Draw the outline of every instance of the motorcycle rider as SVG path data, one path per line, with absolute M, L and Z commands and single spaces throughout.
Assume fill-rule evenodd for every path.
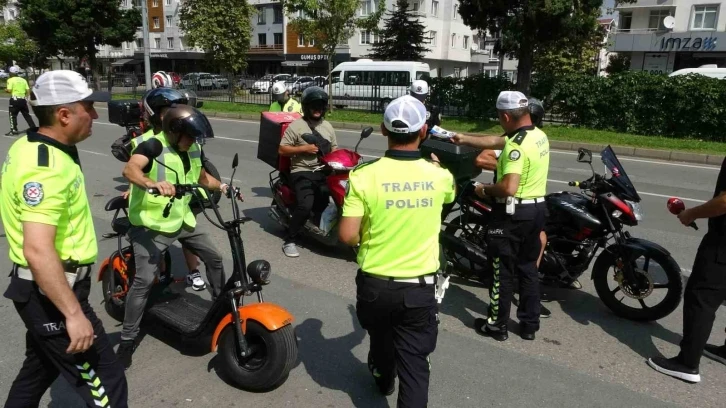
M 289 92 L 284 82 L 280 81 L 274 84 L 272 88 L 272 95 L 274 100 L 269 107 L 269 112 L 283 112 L 294 113 L 292 112 L 303 114 L 301 104 L 289 95 Z
M 163 258 L 162 254 L 177 239 L 205 262 L 213 301 L 219 295 L 225 280 L 222 256 L 207 234 L 196 230 L 196 220 L 189 206 L 191 198 L 188 194 L 172 201 L 167 198 L 175 196 L 175 188 L 172 182 L 183 183 L 198 183 L 211 191 L 220 190 L 226 195 L 228 187 L 207 173 L 202 166 L 203 153 L 200 147 L 206 139 L 214 137 L 213 130 L 206 116 L 196 108 L 186 105 L 175 105 L 166 109 L 162 123 L 162 132 L 137 145 L 132 156 L 123 171 L 123 176 L 132 183 L 129 199 L 129 219 L 132 226 L 128 234 L 133 246 L 136 269 L 136 275 L 128 292 L 120 345 L 116 354 L 126 369 L 130 366 L 136 346 L 135 342 L 149 294 Z M 166 168 L 152 159 L 150 139 L 158 140 L 164 148 L 158 159 Z M 147 193 L 148 188 L 156 188 L 161 193 L 159 197 Z
M 143 112 L 144 121 L 149 125 L 149 130 L 140 136 L 131 140 L 131 148 L 132 150 L 139 144 L 155 135 L 162 133 L 162 122 L 165 110 L 170 107 L 176 104 L 189 104 L 189 99 L 177 90 L 163 86 L 147 91 L 142 98 Z M 200 262 L 197 256 L 192 253 L 189 249 L 182 245 L 182 250 L 188 269 L 186 280 L 187 285 L 191 286 L 193 290 L 198 291 L 204 290 L 207 286 L 199 271 Z M 193 198 L 191 205 L 192 210 L 195 216 L 200 213 L 202 204 Z M 130 189 L 123 194 L 124 198 L 128 198 Z M 204 155 L 202 160 L 207 160 Z
M 278 151 L 281 156 L 291 157 L 290 183 L 295 191 L 296 203 L 282 248 L 284 254 L 289 257 L 299 257 L 299 253 L 295 242 L 301 230 L 305 225 L 315 233 L 324 234 L 318 227 L 320 216 L 328 204 L 329 198 L 323 191 L 326 181 L 326 175 L 320 171 L 314 171 L 319 164 L 318 154 L 325 155 L 337 149 L 337 140 L 333 126 L 324 118 L 328 108 L 328 94 L 320 87 L 314 86 L 305 89 L 302 95 L 302 105 L 303 117 L 290 123 L 283 136 Z M 306 134 L 312 134 L 317 140 L 315 144 L 309 144 L 302 136 Z M 316 216 L 310 222 L 311 213 Z

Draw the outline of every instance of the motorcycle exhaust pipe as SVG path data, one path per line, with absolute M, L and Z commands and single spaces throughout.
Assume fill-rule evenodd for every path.
M 441 245 L 445 248 L 453 251 L 458 254 L 463 256 L 477 264 L 487 264 L 487 257 L 482 249 L 469 243 L 464 241 L 445 231 L 441 231 L 439 237 Z

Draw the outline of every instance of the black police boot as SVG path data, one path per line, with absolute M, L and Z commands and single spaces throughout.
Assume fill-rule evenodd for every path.
M 378 371 L 375 366 L 372 359 L 371 353 L 369 350 L 367 362 L 368 368 L 374 378 L 376 384 L 379 390 L 383 395 L 388 396 L 392 395 L 395 389 L 395 376 L 390 379 L 391 380 L 384 379 L 382 375 Z
M 506 323 L 495 326 L 487 324 L 487 319 L 481 318 L 476 318 L 474 325 L 475 329 L 479 334 L 491 337 L 498 341 L 506 341 L 508 338 L 508 332 Z
M 120 344 L 116 353 L 116 355 L 119 360 L 123 365 L 124 369 L 128 369 L 132 363 L 132 356 L 137 346 L 134 340 L 121 340 Z
M 527 327 L 524 327 L 520 325 L 520 337 L 525 340 L 535 340 L 535 330 Z

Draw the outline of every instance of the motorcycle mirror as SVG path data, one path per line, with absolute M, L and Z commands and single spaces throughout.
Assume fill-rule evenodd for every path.
M 149 159 L 154 159 L 158 157 L 162 154 L 163 148 L 163 147 L 161 143 L 158 139 L 153 138 L 147 141 L 149 148 L 148 151 L 146 155 Z
M 232 166 L 233 169 L 236 169 L 238 165 L 238 153 L 236 153 L 233 159 Z
M 591 164 L 592 162 L 592 153 L 590 150 L 583 148 L 579 148 L 578 150 L 578 154 L 577 161 L 581 163 L 586 163 Z
M 361 138 L 363 139 L 368 137 L 372 134 L 373 130 L 373 128 L 369 126 L 369 127 L 364 128 L 361 133 Z
M 198 101 L 196 104 L 196 108 L 202 108 L 204 104 L 204 102 L 202 101 Z

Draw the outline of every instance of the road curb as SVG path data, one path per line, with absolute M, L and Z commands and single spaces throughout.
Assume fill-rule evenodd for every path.
M 618 156 L 662 160 L 667 161 L 699 164 L 718 165 L 722 164 L 725 156 L 722 154 L 702 154 L 683 151 L 671 150 L 663 150 L 649 149 L 627 146 L 623 146 L 613 145 L 612 147 Z M 581 147 L 586 148 L 596 153 L 600 152 L 607 145 L 553 140 L 550 140 L 550 147 L 553 149 L 576 152 Z M 246 120 L 259 121 L 261 115 L 248 113 L 204 112 L 210 117 Z M 374 130 L 378 130 L 379 124 L 331 121 L 331 125 L 336 129 L 357 130 L 361 130 L 368 126 L 373 126 Z M 475 133 L 466 133 L 475 136 L 484 136 L 487 134 Z

